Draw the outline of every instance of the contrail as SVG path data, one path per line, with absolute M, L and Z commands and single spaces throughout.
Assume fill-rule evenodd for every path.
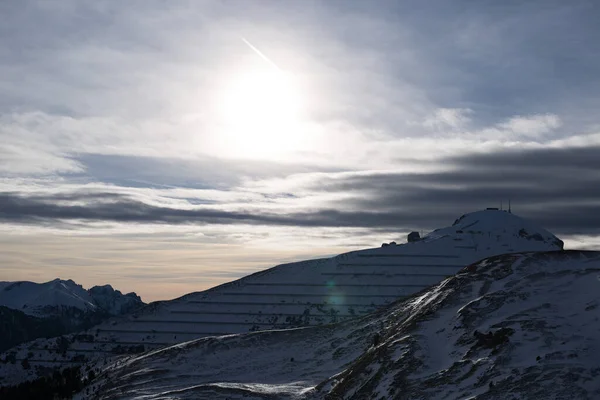
M 258 49 L 247 40 L 243 37 L 241 37 L 241 40 L 246 44 L 257 54 L 264 60 L 277 70 L 277 71 L 282 72 L 282 70 L 272 61 L 266 56 Z

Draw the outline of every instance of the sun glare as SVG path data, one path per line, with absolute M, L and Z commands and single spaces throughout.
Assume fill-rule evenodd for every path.
M 218 113 L 224 141 L 231 152 L 250 158 L 259 158 L 267 156 L 281 155 L 290 151 L 297 145 L 300 139 L 299 126 L 301 118 L 301 96 L 292 76 L 274 67 L 268 67 L 243 70 L 233 75 L 224 86 L 220 92 L 218 102 Z

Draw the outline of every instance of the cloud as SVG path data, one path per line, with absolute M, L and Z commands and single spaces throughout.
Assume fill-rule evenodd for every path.
M 491 141 L 519 143 L 534 144 L 546 143 L 552 139 L 552 134 L 557 132 L 557 129 L 562 126 L 562 122 L 559 116 L 554 114 L 534 115 L 525 116 L 514 116 L 502 122 L 477 130 L 473 130 L 466 132 L 466 136 L 475 137 L 483 141 Z M 570 136 L 570 134 L 565 134 L 565 136 Z
M 435 113 L 424 121 L 424 126 L 435 130 L 452 129 L 450 130 L 464 129 L 471 120 L 470 116 L 474 111 L 470 109 L 456 108 L 440 108 L 435 111 Z
M 549 114 L 543 115 L 536 115 L 525 117 L 512 117 L 506 122 L 499 124 L 498 127 L 511 132 L 517 135 L 521 135 L 528 137 L 538 138 L 544 134 L 552 131 L 560 127 L 562 123 L 560 119 L 557 115 Z
M 440 170 L 427 172 L 342 172 L 297 174 L 295 180 L 287 181 L 288 186 L 278 188 L 273 182 L 266 185 L 274 190 L 261 194 L 259 180 L 223 192 L 228 194 L 217 202 L 211 200 L 220 190 L 197 190 L 141 188 L 122 188 L 107 186 L 68 186 L 61 191 L 24 191 L 17 186 L 0 194 L 1 218 L 6 223 L 97 222 L 180 225 L 253 225 L 319 228 L 338 227 L 406 231 L 412 229 L 431 229 L 452 221 L 461 213 L 498 205 L 502 201 L 512 200 L 514 210 L 521 215 L 535 220 L 558 233 L 597 233 L 600 224 L 598 203 L 600 188 L 597 172 L 600 167 L 600 147 L 552 148 L 506 151 L 501 153 L 473 153 L 445 158 L 438 163 Z
M 317 171 L 328 172 L 335 172 L 341 169 L 316 164 L 312 165 L 292 162 L 284 163 L 271 161 L 249 160 L 230 160 L 208 155 L 201 155 L 191 158 L 136 156 L 88 154 L 80 154 L 74 159 L 86 169 L 80 176 L 92 181 L 108 182 L 124 186 L 143 187 L 192 188 L 202 189 L 211 188 L 225 189 L 240 185 L 244 180 L 251 179 L 257 180 L 269 177 L 283 177 L 297 173 L 305 173 Z
M 179 208 L 153 205 L 114 194 L 91 195 L 83 194 L 60 195 L 50 198 L 46 196 L 40 198 L 19 196 L 12 193 L 0 194 L 0 205 L 3 211 L 0 217 L 4 222 L 33 223 L 48 221 L 93 221 L 131 223 L 204 224 L 240 224 L 307 227 L 394 227 L 409 216 L 398 213 L 383 213 L 367 211 L 361 212 L 348 212 L 340 210 L 326 209 L 311 212 L 276 214 L 266 212 L 258 213 L 243 211 L 229 211 L 196 207 Z M 79 202 L 85 202 L 85 205 L 60 204 L 65 198 Z
M 114 156 L 177 159 L 211 158 L 218 167 L 208 168 L 200 162 L 205 181 L 230 183 L 234 174 L 219 172 L 227 162 L 253 157 L 244 140 L 227 139 L 214 117 L 214 96 L 244 68 L 260 60 L 238 37 L 246 37 L 299 82 L 305 92 L 307 108 L 299 144 L 289 151 L 268 151 L 268 160 L 279 164 L 316 165 L 345 170 L 400 168 L 397 155 L 402 152 L 414 158 L 435 158 L 482 145 L 498 148 L 556 139 L 583 132 L 598 120 L 587 111 L 597 105 L 587 97 L 593 90 L 600 60 L 583 45 L 599 35 L 593 23 L 581 17 L 593 12 L 583 5 L 566 7 L 559 4 L 538 8 L 529 4 L 501 10 L 486 3 L 468 8 L 436 2 L 424 7 L 385 1 L 372 8 L 355 2 L 297 5 L 291 14 L 288 6 L 270 2 L 250 5 L 240 2 L 167 5 L 153 0 L 139 7 L 111 2 L 83 6 L 74 1 L 34 2 L 28 7 L 6 5 L 0 60 L 0 175 L 83 174 L 88 168 L 101 178 L 112 172 L 110 164 Z M 555 24 L 574 27 L 566 35 L 555 32 Z M 163 184 L 177 186 L 183 179 L 176 178 Z M 579 63 L 569 63 L 562 55 L 569 54 Z M 571 99 L 567 105 L 557 101 L 563 98 Z M 553 46 L 569 52 L 552 52 Z M 550 72 L 548 65 L 561 67 Z M 577 81 L 586 76 L 587 84 Z
M 289 7 L 270 2 L 252 5 L 236 2 L 211 5 L 207 3 L 167 6 L 160 2 L 149 1 L 141 8 L 109 1 L 100 6 L 82 6 L 75 2 L 66 1 L 52 6 L 36 1 L 29 7 L 7 6 L 6 41 L 11 43 L 0 56 L 3 96 L 0 112 L 35 111 L 76 118 L 113 118 L 116 126 L 137 126 L 145 120 L 151 126 L 167 119 L 196 114 L 204 121 L 210 112 L 211 97 L 236 69 L 256 57 L 239 39 L 240 35 L 251 38 L 287 71 L 297 76 L 308 90 L 311 119 L 320 123 L 347 122 L 364 130 L 382 131 L 393 136 L 403 136 L 411 127 L 406 121 L 421 121 L 438 112 L 442 122 L 455 125 L 465 117 L 456 115 L 457 110 L 471 109 L 484 118 L 483 124 L 515 114 L 525 115 L 559 111 L 552 101 L 560 96 L 545 96 L 541 103 L 539 93 L 564 91 L 562 84 L 544 85 L 547 73 L 542 62 L 557 63 L 563 61 L 558 55 L 550 54 L 541 62 L 530 54 L 555 43 L 565 48 L 567 39 L 552 30 L 558 13 L 563 12 L 560 23 L 577 27 L 569 31 L 573 39 L 590 40 L 590 25 L 568 23 L 587 11 L 581 7 L 544 7 L 544 13 L 526 4 L 507 11 L 479 6 L 461 12 L 440 2 L 426 7 L 413 7 L 386 2 L 370 8 L 351 3 L 344 5 L 313 4 L 311 8 L 297 5 L 294 13 L 287 12 Z M 583 48 L 570 46 L 582 62 L 592 71 L 598 60 Z M 577 64 L 552 79 L 561 82 L 583 72 Z M 536 35 L 537 46 L 523 40 L 523 35 L 537 29 L 548 35 Z M 138 129 L 115 136 L 141 136 Z M 172 132 L 182 127 L 171 127 L 170 141 L 181 136 Z M 501 115 L 487 115 L 492 108 Z M 195 129 L 196 133 L 210 127 L 202 126 Z M 510 90 L 501 89 L 508 82 Z

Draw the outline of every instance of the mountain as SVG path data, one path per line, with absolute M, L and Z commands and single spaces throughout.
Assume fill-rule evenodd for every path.
M 56 279 L 45 283 L 37 283 L 25 281 L 15 282 L 0 282 L 0 306 L 4 306 L 12 309 L 19 310 L 29 315 L 40 317 L 47 317 L 61 314 L 63 309 L 73 308 L 85 312 L 103 312 L 110 315 L 118 315 L 129 312 L 143 304 L 140 297 L 133 293 L 124 295 L 119 291 L 114 289 L 109 285 L 92 287 L 89 291 L 71 280 Z
M 127 318 L 96 327 L 101 336 L 120 341 L 166 345 L 205 336 L 272 329 L 279 329 L 338 322 L 371 312 L 381 306 L 424 289 L 457 272 L 466 265 L 486 257 L 510 252 L 559 250 L 564 245 L 554 235 L 530 222 L 503 211 L 487 210 L 461 216 L 452 226 L 434 231 L 419 241 L 347 253 L 332 258 L 284 264 L 205 291 L 187 295 L 173 301 L 154 303 Z
M 102 286 L 95 286 L 89 289 L 89 293 L 93 300 L 95 305 L 109 314 L 116 316 L 126 314 L 136 310 L 145 304 L 137 294 L 133 292 L 125 294 L 122 294 L 119 290 L 115 290 L 112 286 L 107 284 Z
M 6 359 L 9 355 L 17 361 L 26 359 L 34 368 L 25 370 L 16 363 L 0 364 L 0 386 L 35 378 L 49 369 L 131 353 L 137 353 L 203 337 L 266 330 L 276 330 L 333 323 L 352 320 L 434 285 L 468 265 L 486 257 L 512 252 L 561 250 L 564 244 L 554 235 L 530 222 L 504 211 L 486 210 L 464 215 L 451 226 L 433 231 L 421 239 L 400 245 L 388 244 L 379 248 L 351 252 L 330 258 L 281 265 L 202 292 L 193 293 L 171 301 L 153 303 L 129 315 L 112 319 L 81 333 L 50 340 L 38 340 L 14 348 L 0 357 Z
M 88 290 L 70 280 L 56 279 L 47 283 L 19 282 L 0 282 L 0 351 L 6 350 L 20 343 L 43 337 L 52 337 L 85 329 L 98 324 L 112 316 L 121 315 L 135 310 L 144 305 L 140 297 L 133 293 L 124 295 L 119 291 L 114 289 L 109 285 L 94 287 Z
M 322 399 L 517 399 L 547 398 L 558 399 L 600 399 L 600 366 L 598 362 L 600 322 L 598 291 L 600 272 L 600 252 L 555 251 L 501 255 L 486 259 L 464 268 L 457 274 L 407 299 L 396 302 L 377 312 L 354 320 L 331 325 L 203 338 L 135 356 L 129 356 L 102 368 L 99 362 L 87 367 L 101 372 L 77 398 L 96 399 Z

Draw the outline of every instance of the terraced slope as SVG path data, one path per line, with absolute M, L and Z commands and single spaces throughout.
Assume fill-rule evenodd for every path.
M 203 292 L 193 293 L 172 301 L 153 303 L 135 314 L 94 327 L 83 335 L 69 337 L 67 349 L 61 348 L 57 357 L 58 341 L 31 343 L 16 350 L 17 359 L 32 351 L 36 365 L 52 366 L 79 362 L 83 359 L 111 356 L 118 353 L 136 352 L 209 336 L 317 325 L 344 321 L 362 315 L 435 284 L 469 264 L 486 257 L 509 252 L 562 250 L 562 242 L 544 229 L 507 212 L 488 210 L 465 215 L 452 226 L 434 231 L 417 242 L 352 252 L 331 258 L 281 265 Z M 35 375 L 34 371 L 22 371 L 16 368 L 4 368 L 10 382 Z
M 331 258 L 282 265 L 203 292 L 191 294 L 174 301 L 155 304 L 125 321 L 99 327 L 99 332 L 121 340 L 126 337 L 128 342 L 140 341 L 140 336 L 156 343 L 166 344 L 205 336 L 294 327 L 336 322 L 367 313 L 383 305 L 407 296 L 439 282 L 472 262 L 493 255 L 515 251 L 556 250 L 561 248 L 561 242 L 549 233 L 511 214 L 501 211 L 482 211 L 465 216 L 453 226 L 433 232 L 418 242 L 353 252 Z
M 397 302 L 373 314 L 351 321 L 325 326 L 204 338 L 137 356 L 127 357 L 108 366 L 88 365 L 100 374 L 78 398 L 107 400 L 122 399 L 337 399 L 554 399 L 575 400 L 600 398 L 600 367 L 597 359 L 600 331 L 598 288 L 600 269 L 600 252 L 556 251 L 495 256 L 472 265 L 455 275 L 407 300 Z

